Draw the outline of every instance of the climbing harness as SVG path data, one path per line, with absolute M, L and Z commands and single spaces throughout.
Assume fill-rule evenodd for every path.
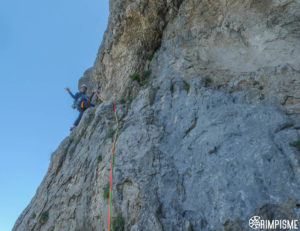
M 113 144 L 111 150 L 111 155 L 110 172 L 109 190 L 108 207 L 108 216 L 107 231 L 110 231 L 111 223 L 111 191 L 113 175 L 114 159 L 114 152 L 116 144 L 117 138 L 118 138 L 119 128 L 118 118 L 115 106 L 115 104 L 113 104 L 113 108 L 116 124 L 116 130 L 114 136 Z M 107 102 L 101 96 L 100 98 L 103 102 Z
M 88 108 L 92 105 L 91 102 L 91 98 L 92 98 L 94 93 L 88 97 L 82 97 L 78 98 L 77 102 L 78 108 L 82 109 L 83 110 L 87 109 Z M 103 101 L 102 97 L 101 100 Z

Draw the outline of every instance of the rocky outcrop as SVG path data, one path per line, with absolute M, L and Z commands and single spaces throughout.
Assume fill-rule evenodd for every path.
M 115 99 L 122 97 L 127 97 L 136 96 L 138 90 L 136 86 L 131 83 L 128 77 L 131 73 L 143 71 L 148 59 L 160 46 L 163 31 L 169 21 L 175 17 L 182 0 L 167 1 L 165 0 L 136 1 L 124 0 L 110 0 L 110 15 L 107 29 L 94 66 L 94 75 L 93 79 L 101 88 L 105 97 Z
M 184 1 L 176 18 L 170 23 L 165 30 L 161 49 L 164 57 L 160 62 L 164 59 L 169 63 L 164 64 L 186 78 L 190 79 L 199 75 L 203 77 L 207 76 L 214 81 L 216 87 L 232 91 L 242 90 L 248 92 L 251 99 L 256 95 L 256 99 L 275 98 L 278 104 L 285 105 L 290 112 L 295 111 L 300 113 L 299 94 L 300 80 L 299 76 L 300 26 L 300 6 L 299 1 L 245 1 L 229 0 L 227 1 Z
M 289 143 L 300 139 L 299 96 L 300 77 L 299 70 L 300 42 L 299 1 L 270 0 L 266 1 L 207 0 L 163 1 L 113 1 L 109 2 L 111 14 L 108 27 L 93 68 L 86 72 L 82 81 L 102 87 L 104 97 L 115 101 L 120 123 L 120 132 L 116 147 L 112 202 L 112 217 L 122 214 L 125 221 L 124 230 L 137 231 L 192 231 L 250 230 L 248 223 L 250 216 L 257 215 L 265 219 L 299 219 L 300 190 L 299 151 Z M 104 192 L 109 179 L 111 135 L 116 128 L 112 101 L 107 101 L 86 112 L 79 126 L 61 144 L 53 154 L 48 171 L 35 196 L 16 222 L 14 231 L 59 231 L 64 230 L 83 231 L 106 230 L 108 202 Z M 149 79 L 141 84 L 127 77 L 134 72 L 141 72 L 148 69 L 152 71 Z
M 256 99 L 275 98 L 278 104 L 285 105 L 289 111 L 300 111 L 299 83 L 300 37 L 299 26 L 300 14 L 299 1 L 291 0 L 272 0 L 264 1 L 254 0 L 240 1 L 236 0 L 198 1 L 189 0 L 183 1 L 111 1 L 111 13 L 108 28 L 106 32 L 94 66 L 93 81 L 98 83 L 107 98 L 119 99 L 123 97 L 135 96 L 138 90 L 136 85 L 132 84 L 128 76 L 135 72 L 142 72 L 148 65 L 147 57 L 157 50 L 163 55 L 155 55 L 159 62 L 169 62 L 164 64 L 188 80 L 197 76 L 208 77 L 214 80 L 216 87 L 225 89 L 229 91 L 244 90 L 249 90 L 249 95 L 256 96 Z M 158 75 L 164 75 L 161 71 Z M 264 87 L 260 91 L 259 87 Z

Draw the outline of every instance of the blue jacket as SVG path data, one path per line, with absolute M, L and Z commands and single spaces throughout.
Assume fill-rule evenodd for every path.
M 89 98 L 85 93 L 79 92 L 78 91 L 75 95 L 70 91 L 69 93 L 74 100 L 73 106 L 74 104 L 78 110 L 80 109 L 80 105 L 83 100 L 88 101 L 90 101 L 92 98 L 94 94 L 93 92 L 92 94 Z

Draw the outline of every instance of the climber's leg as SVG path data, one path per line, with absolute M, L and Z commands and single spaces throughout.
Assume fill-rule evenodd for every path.
M 84 112 L 84 110 L 80 110 L 79 116 L 78 117 L 74 123 L 75 126 L 79 126 L 77 125 L 79 124 Z
M 85 110 L 79 110 L 79 112 L 80 112 L 78 117 L 74 123 L 73 127 L 70 129 L 73 130 L 77 125 L 78 127 L 78 123 L 79 124 Z

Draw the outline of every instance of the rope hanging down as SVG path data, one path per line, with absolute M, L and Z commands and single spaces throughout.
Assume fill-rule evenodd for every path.
M 117 127 L 116 130 L 114 137 L 114 139 L 111 151 L 111 157 L 110 174 L 109 191 L 109 195 L 108 212 L 108 218 L 107 231 L 110 231 L 111 212 L 111 193 L 112 179 L 113 175 L 114 157 L 114 153 L 116 142 L 118 137 L 119 127 L 117 113 L 115 108 L 115 104 L 113 104 L 113 108 L 115 116 L 116 126 Z
M 109 190 L 109 194 L 108 211 L 108 216 L 107 231 L 110 231 L 111 215 L 111 191 L 113 175 L 114 157 L 114 152 L 119 131 L 119 126 L 117 114 L 115 106 L 115 104 L 113 104 L 113 109 L 115 117 L 116 125 L 116 131 L 114 135 L 113 146 L 112 144 L 111 155 L 110 172 Z M 100 99 L 104 102 L 106 102 L 106 100 L 101 97 L 101 96 L 97 94 Z

